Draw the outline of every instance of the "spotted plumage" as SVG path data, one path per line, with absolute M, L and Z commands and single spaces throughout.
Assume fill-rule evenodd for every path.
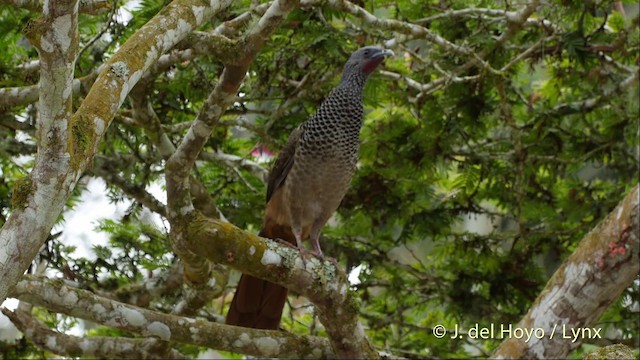
M 364 47 L 353 53 L 345 66 L 340 84 L 332 90 L 315 114 L 293 131 L 275 163 L 268 180 L 266 212 L 260 236 L 282 239 L 295 244 L 304 256 L 308 251 L 303 246 L 302 241 L 309 237 L 316 256 L 323 257 L 319 242 L 321 230 L 338 207 L 347 191 L 357 164 L 359 148 L 359 135 L 363 120 L 363 89 L 369 74 L 392 52 L 376 47 Z M 241 326 L 276 329 L 279 323 L 287 292 L 286 288 L 243 274 L 227 317 L 227 323 Z

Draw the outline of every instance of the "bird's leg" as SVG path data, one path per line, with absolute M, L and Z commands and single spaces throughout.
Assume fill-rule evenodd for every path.
M 319 242 L 319 233 L 316 238 L 316 236 L 312 236 L 310 240 L 314 250 L 315 250 L 316 254 L 319 258 L 324 259 L 324 256 L 321 249 Z
M 331 257 L 327 257 L 325 258 L 324 254 L 322 252 L 319 241 L 320 235 L 321 230 L 312 229 L 310 240 L 316 255 L 322 260 L 327 260 L 331 262 L 338 268 L 338 264 L 337 260 Z
M 302 230 L 300 226 L 294 226 L 296 225 L 292 226 L 292 232 L 296 240 L 297 247 L 301 255 L 302 260 L 304 268 L 306 269 L 306 264 L 305 255 L 309 253 L 310 252 L 306 249 L 305 249 L 302 243 Z

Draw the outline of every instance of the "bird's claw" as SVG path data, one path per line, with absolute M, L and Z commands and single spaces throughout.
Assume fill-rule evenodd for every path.
M 336 259 L 331 257 L 325 257 L 323 253 L 311 250 L 308 250 L 304 248 L 298 249 L 300 252 L 304 268 L 306 269 L 306 261 L 305 257 L 310 256 L 314 256 L 320 260 L 321 262 L 326 260 L 332 263 L 336 268 L 337 270 L 338 266 L 338 263 Z
M 336 259 L 332 257 L 327 257 L 323 259 L 326 260 L 327 260 L 333 264 L 336 268 L 337 270 L 339 267 L 338 263 Z
M 299 250 L 303 264 L 303 266 L 305 269 L 306 271 L 306 261 L 305 257 L 306 257 L 311 254 L 315 254 L 313 252 L 304 248 L 300 248 L 297 250 Z
M 321 261 L 326 261 L 324 260 L 331 262 L 337 269 L 338 267 L 338 263 L 336 259 L 332 257 L 326 257 L 321 253 L 313 252 Z

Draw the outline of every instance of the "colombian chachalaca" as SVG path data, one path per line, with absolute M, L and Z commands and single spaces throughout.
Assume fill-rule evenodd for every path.
M 358 158 L 360 130 L 363 122 L 363 89 L 368 77 L 386 57 L 394 54 L 389 50 L 368 46 L 355 51 L 346 63 L 340 83 L 331 92 L 314 115 L 295 129 L 290 135 L 287 143 L 280 153 L 271 171 L 268 179 L 266 212 L 260 236 L 273 239 L 281 239 L 296 245 L 304 259 L 305 253 L 312 253 L 323 259 L 319 241 L 321 230 L 338 207 L 348 189 Z M 278 329 L 287 294 L 285 287 L 243 274 L 239 282 L 226 319 L 227 324 L 264 329 Z M 309 236 L 314 251 L 305 250 L 301 242 Z

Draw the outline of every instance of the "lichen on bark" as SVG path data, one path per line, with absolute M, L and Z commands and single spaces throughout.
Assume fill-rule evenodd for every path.
M 83 163 L 87 163 L 86 155 L 90 152 L 88 151 L 95 140 L 95 125 L 86 115 L 78 114 L 71 118 L 70 125 L 71 130 L 68 139 L 68 149 L 72 156 L 71 159 L 71 166 L 75 169 L 79 169 Z
M 34 189 L 34 185 L 29 177 L 23 177 L 15 182 L 14 187 L 12 193 L 12 209 L 24 208 L 28 206 L 29 197 L 33 193 Z

